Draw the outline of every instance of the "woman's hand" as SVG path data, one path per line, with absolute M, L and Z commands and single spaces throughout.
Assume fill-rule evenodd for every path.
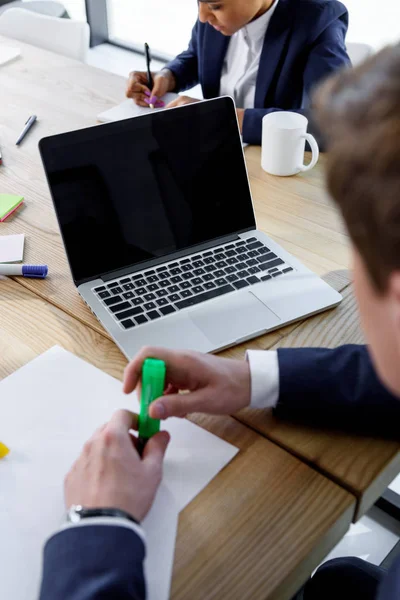
M 174 76 L 171 71 L 164 69 L 158 73 L 152 74 L 153 80 L 153 88 L 151 91 L 147 85 L 147 73 L 134 71 L 130 73 L 127 85 L 126 96 L 133 99 L 135 103 L 146 108 L 151 104 L 158 108 L 164 106 L 164 102 L 160 100 L 165 94 L 174 89 L 176 84 Z
M 179 97 L 169 103 L 166 108 L 171 108 L 181 106 L 188 104 L 199 102 L 199 99 L 194 98 L 187 96 L 179 96 Z
M 237 108 L 236 110 L 239 128 L 240 130 L 241 135 L 243 130 L 243 125 L 245 109 Z

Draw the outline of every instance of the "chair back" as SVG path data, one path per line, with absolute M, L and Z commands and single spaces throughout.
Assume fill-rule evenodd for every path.
M 10 8 L 0 15 L 0 34 L 72 58 L 84 62 L 89 48 L 90 29 L 88 23 L 69 19 L 58 18 L 45 15 L 21 8 Z

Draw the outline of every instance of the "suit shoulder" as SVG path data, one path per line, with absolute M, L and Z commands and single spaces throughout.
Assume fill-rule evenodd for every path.
M 348 25 L 348 11 L 344 4 L 336 0 L 290 0 L 295 12 L 294 21 L 297 27 L 301 27 L 307 30 L 309 36 L 316 38 L 329 27 L 339 23 L 347 29 Z

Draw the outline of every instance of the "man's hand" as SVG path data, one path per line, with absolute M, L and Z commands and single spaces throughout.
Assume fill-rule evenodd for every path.
M 159 348 L 150 348 L 142 350 L 126 367 L 124 377 L 124 393 L 130 393 L 135 389 L 139 382 L 142 365 L 145 359 L 149 357 L 157 358 L 165 361 L 167 366 L 166 381 L 167 388 L 164 396 L 151 404 L 150 409 L 151 418 L 164 419 L 173 416 L 183 417 L 188 413 L 199 412 L 214 414 L 231 414 L 249 405 L 251 397 L 250 378 L 250 370 L 248 362 L 221 358 L 210 355 L 187 351 L 178 352 Z M 179 390 L 189 390 L 188 394 L 179 394 Z
M 165 69 L 156 74 L 152 73 L 153 81 L 153 88 L 151 91 L 147 85 L 147 72 L 131 72 L 127 83 L 126 96 L 133 99 L 139 106 L 147 107 L 151 104 L 158 108 L 164 106 L 164 102 L 160 100 L 166 93 L 173 90 L 176 85 L 175 78 L 171 71 Z
M 199 102 L 201 100 L 187 96 L 180 96 L 168 104 L 167 104 L 166 108 L 171 108 L 181 106 L 188 104 Z
M 111 507 L 126 511 L 139 521 L 145 517 L 151 506 L 162 477 L 162 467 L 164 455 L 169 441 L 169 434 L 164 431 L 155 435 L 147 442 L 141 459 L 136 449 L 135 440 L 130 431 L 137 428 L 137 415 L 125 410 L 119 410 L 113 416 L 109 423 L 100 428 L 85 445 L 81 455 L 72 467 L 65 480 L 65 501 L 67 509 L 72 505 L 81 505 L 87 508 L 102 508 Z

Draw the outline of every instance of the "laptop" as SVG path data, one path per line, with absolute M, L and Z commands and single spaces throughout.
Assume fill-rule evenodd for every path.
M 212 352 L 236 344 L 337 305 L 342 300 L 339 294 L 275 242 L 257 229 L 234 103 L 230 97 L 222 97 L 124 120 L 52 136 L 41 140 L 39 147 L 73 279 L 79 294 L 129 360 L 145 345 Z

